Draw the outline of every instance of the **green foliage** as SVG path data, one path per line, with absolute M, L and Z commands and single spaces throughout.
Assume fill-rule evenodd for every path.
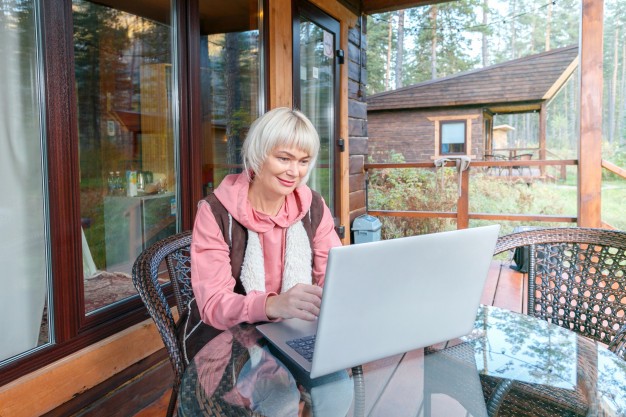
M 392 24 L 392 13 L 383 13 L 367 17 L 367 49 L 368 63 L 367 61 L 368 77 L 367 92 L 370 94 L 385 91 L 385 81 L 387 65 L 387 55 L 389 48 L 389 42 L 388 37 L 389 25 Z M 395 32 L 392 31 L 392 36 L 391 45 L 395 45 Z M 391 52 L 395 54 L 395 47 L 392 46 L 393 51 Z
M 603 181 L 602 194 L 602 221 L 620 230 L 626 230 L 626 218 L 624 215 L 624 201 L 626 201 L 626 179 L 619 178 L 619 180 L 609 181 Z
M 519 58 L 552 49 L 578 44 L 580 0 L 561 0 L 557 2 L 537 2 L 529 0 L 459 0 L 412 8 L 405 10 L 404 38 L 403 70 L 402 86 L 409 85 Z M 367 93 L 372 94 L 392 89 L 397 85 L 395 71 L 398 47 L 396 43 L 399 27 L 395 13 L 386 13 L 368 16 L 368 80 Z M 483 41 L 487 48 L 483 51 L 481 47 Z M 388 54 L 391 58 L 388 69 Z M 386 82 L 387 73 L 391 79 Z
M 390 168 L 388 169 L 374 170 L 370 173 L 368 187 L 368 208 L 372 210 L 425 211 L 454 211 L 456 204 L 456 176 L 453 170 L 444 168 L 437 171 L 424 169 L 401 168 L 403 169 Z M 449 219 L 424 219 L 393 217 L 385 217 L 381 219 L 383 225 L 382 232 L 382 239 L 421 234 L 444 230 L 453 228 Z M 391 163 L 404 163 L 404 157 L 400 154 L 392 152 L 387 160 Z

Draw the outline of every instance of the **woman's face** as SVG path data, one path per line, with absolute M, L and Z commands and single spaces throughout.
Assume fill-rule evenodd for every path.
M 294 191 L 306 175 L 310 166 L 310 162 L 311 158 L 309 154 L 299 149 L 285 146 L 278 146 L 271 151 L 261 167 L 260 171 L 255 177 L 254 182 L 266 195 L 285 196 Z

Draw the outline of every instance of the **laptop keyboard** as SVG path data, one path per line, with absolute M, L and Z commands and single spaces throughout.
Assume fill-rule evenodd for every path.
M 313 335 L 290 340 L 285 343 L 297 352 L 308 361 L 312 362 L 314 346 L 315 344 L 315 335 Z

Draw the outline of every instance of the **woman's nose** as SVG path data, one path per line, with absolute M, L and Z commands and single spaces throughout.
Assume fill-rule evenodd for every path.
M 289 175 L 293 175 L 294 176 L 298 175 L 298 161 L 291 161 L 288 165 L 287 172 Z

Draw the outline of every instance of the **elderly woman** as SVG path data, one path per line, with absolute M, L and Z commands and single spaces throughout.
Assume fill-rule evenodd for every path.
M 194 226 L 191 249 L 192 284 L 201 320 L 217 329 L 225 329 L 243 322 L 251 323 L 297 317 L 313 321 L 319 314 L 327 257 L 330 248 L 342 244 L 335 232 L 332 215 L 320 195 L 309 188 L 306 184 L 320 147 L 318 134 L 310 121 L 300 112 L 284 108 L 277 108 L 265 114 L 252 124 L 242 149 L 244 173 L 227 176 L 213 194 L 200 202 Z

